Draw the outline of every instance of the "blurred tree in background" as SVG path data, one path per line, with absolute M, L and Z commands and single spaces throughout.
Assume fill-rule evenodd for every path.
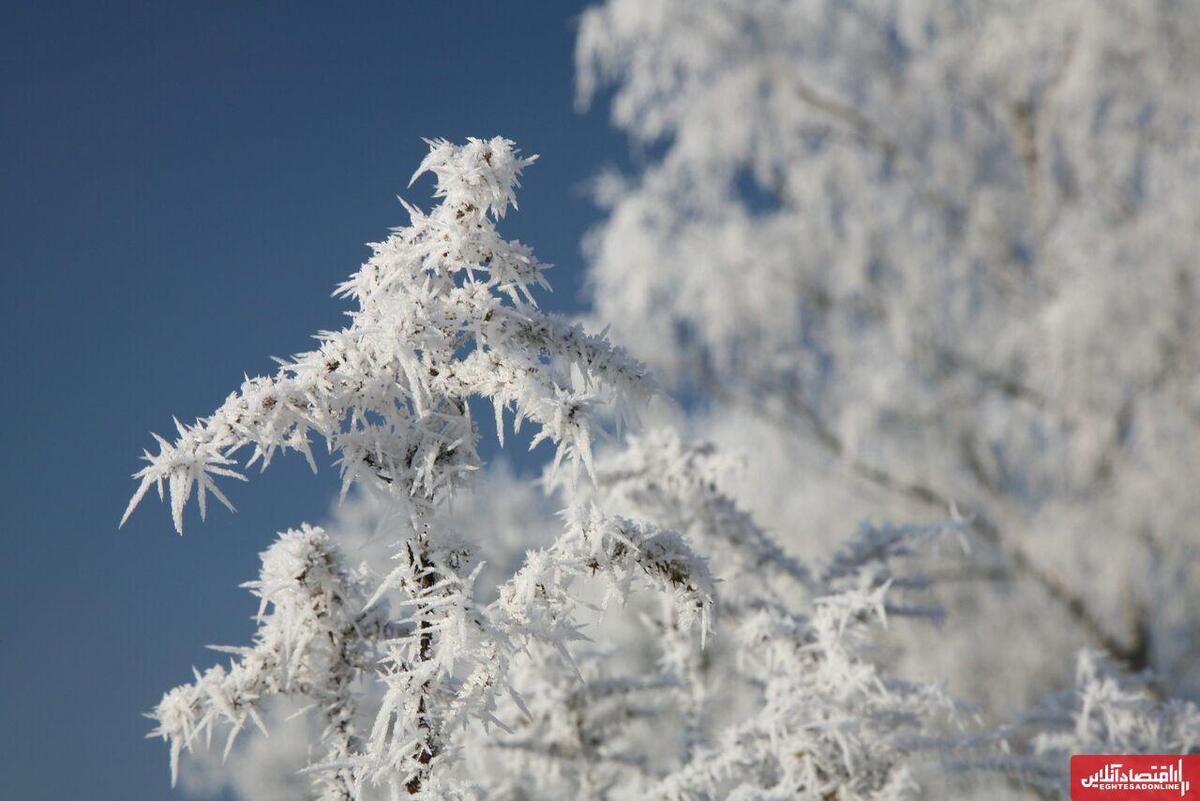
M 1008 707 L 1061 682 L 1078 645 L 1093 645 L 1133 670 L 1152 668 L 1162 689 L 1200 694 L 1200 576 L 1197 566 L 1200 458 L 1200 280 L 1196 256 L 1200 246 L 1200 13 L 1191 2 L 825 2 L 821 0 L 611 0 L 586 15 L 577 45 L 581 101 L 611 86 L 612 119 L 646 155 L 638 175 L 602 177 L 596 192 L 611 214 L 588 241 L 595 314 L 681 392 L 697 430 L 723 444 L 754 442 L 744 500 L 793 547 L 823 553 L 830 533 L 880 515 L 911 519 L 957 512 L 969 519 L 979 548 L 956 572 L 993 583 L 945 597 L 955 610 L 944 648 L 914 657 L 967 695 L 990 706 Z

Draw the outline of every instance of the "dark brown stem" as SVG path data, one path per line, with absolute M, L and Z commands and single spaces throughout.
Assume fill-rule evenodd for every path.
M 416 761 L 426 769 L 438 751 L 438 747 L 433 734 L 433 727 L 428 713 L 427 700 L 430 690 L 429 681 L 421 687 L 421 695 L 418 702 L 418 726 L 424 733 L 421 743 L 417 745 Z M 419 557 L 414 553 L 411 542 L 407 545 L 409 558 L 415 573 L 420 574 L 417 580 L 418 594 L 422 594 L 432 588 L 436 582 L 436 574 L 426 569 L 428 562 L 428 543 L 422 538 Z M 418 642 L 418 660 L 424 662 L 431 659 L 433 642 L 432 624 L 424 615 L 418 624 L 419 637 Z M 410 795 L 417 795 L 422 787 L 423 775 L 419 774 L 408 781 L 405 786 Z

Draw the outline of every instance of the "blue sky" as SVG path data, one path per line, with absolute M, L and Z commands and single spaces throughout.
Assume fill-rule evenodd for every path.
M 204 644 L 245 641 L 254 602 L 237 584 L 254 576 L 259 552 L 279 529 L 326 516 L 337 484 L 332 470 L 312 476 L 301 461 L 284 460 L 249 485 L 232 487 L 237 516 L 219 510 L 202 526 L 192 508 L 184 538 L 172 534 L 167 509 L 151 501 L 119 532 L 115 529 L 149 432 L 212 410 L 242 377 L 272 369 L 268 357 L 303 351 L 315 330 L 340 326 L 344 304 L 328 298 L 333 286 L 362 262 L 365 243 L 406 221 L 395 195 L 429 205 L 429 183 L 403 188 L 425 149 L 420 137 L 508 136 L 543 159 L 527 173 L 520 211 L 508 217 L 502 230 L 533 245 L 542 259 L 556 264 L 550 308 L 571 312 L 581 304 L 580 237 L 599 216 L 579 188 L 600 166 L 621 161 L 624 143 L 599 110 L 583 116 L 573 111 L 572 35 L 582 3 L 403 2 L 336 6 L 322 3 L 40 3 L 8 4 L 0 24 L 0 279 L 4 343 L 2 528 L 0 539 L 0 796 L 25 800 L 146 801 L 170 797 L 165 745 L 142 738 L 150 723 L 140 715 L 168 688 L 215 659 Z

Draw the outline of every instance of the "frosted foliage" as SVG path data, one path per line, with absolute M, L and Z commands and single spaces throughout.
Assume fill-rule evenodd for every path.
M 181 751 L 202 742 L 207 746 L 217 728 L 228 728 L 224 752 L 228 755 L 239 732 L 251 723 L 266 732 L 260 708 L 281 695 L 301 696 L 321 712 L 325 728 L 320 738 L 332 760 L 347 759 L 359 743 L 355 727 L 356 705 L 352 684 L 361 672 L 377 661 L 379 643 L 396 634 L 381 611 L 365 611 L 366 589 L 360 577 L 345 571 L 325 531 L 307 526 L 284 533 L 263 555 L 259 580 L 246 585 L 262 600 L 258 616 L 259 629 L 253 647 L 218 649 L 234 655 L 229 669 L 219 665 L 196 675 L 194 684 L 179 686 L 166 694 L 152 715 L 159 725 L 153 732 L 170 743 L 172 782 L 177 778 Z M 321 776 L 325 798 L 349 798 L 348 774 L 338 771 Z
M 851 799 L 915 797 L 914 768 L 939 748 L 935 733 L 952 732 L 959 712 L 951 701 L 931 686 L 899 682 L 868 659 L 877 626 L 893 617 L 930 617 L 935 611 L 911 600 L 926 585 L 919 572 L 904 568 L 907 561 L 949 532 L 939 527 L 865 526 L 828 561 L 803 563 L 791 557 L 721 487 L 736 466 L 708 445 L 688 445 L 672 432 L 659 429 L 630 440 L 625 448 L 600 462 L 594 492 L 605 503 L 679 530 L 720 565 L 721 611 L 711 652 L 702 662 L 676 652 L 670 637 L 664 638 L 661 664 L 681 687 L 679 705 L 686 732 L 680 768 L 660 781 L 650 796 L 675 799 L 835 797 Z
M 1062 791 L 1069 778 L 1069 757 L 1073 754 L 1170 754 L 1194 752 L 1200 744 L 1200 709 L 1190 702 L 1156 699 L 1152 690 L 1136 679 L 1129 677 L 1096 652 L 1084 651 L 1078 656 L 1075 687 L 1047 699 L 1014 724 L 998 731 L 996 735 L 1004 747 L 990 765 L 1050 794 Z
M 577 49 L 581 100 L 610 89 L 612 120 L 649 154 L 636 176 L 603 176 L 595 191 L 609 214 L 587 241 L 595 313 L 726 434 L 740 419 L 771 427 L 790 451 L 765 470 L 776 476 L 811 475 L 830 506 L 797 509 L 780 527 L 822 538 L 867 516 L 964 514 L 1002 581 L 1027 582 L 1013 614 L 1055 605 L 1078 635 L 1042 628 L 1037 653 L 1009 653 L 1012 670 L 1029 669 L 1027 687 L 1047 679 L 1041 656 L 1064 665 L 1079 636 L 1135 669 L 1152 667 L 1171 691 L 1200 694 L 1197 560 L 1200 458 L 1200 341 L 1195 326 L 1200 298 L 1200 105 L 1200 13 L 1188 2 L 1101 0 L 897 3 L 886 0 L 610 0 L 584 14 Z M 970 639 L 991 626 L 968 621 L 952 636 Z M 952 681 L 971 681 L 964 665 L 942 664 Z
M 561 520 L 554 514 L 558 507 L 536 484 L 516 475 L 506 462 L 497 460 L 478 473 L 470 492 L 458 496 L 438 517 L 446 526 L 457 531 L 479 532 L 472 545 L 474 556 L 483 563 L 478 586 L 487 601 L 493 600 L 498 587 L 522 565 L 528 549 L 550 547 L 562 532 Z M 403 536 L 410 523 L 408 514 L 384 497 L 353 491 L 348 498 L 331 509 L 327 526 L 337 532 L 337 541 L 346 561 L 367 572 L 375 587 L 389 571 L 396 541 Z M 389 601 L 398 602 L 400 595 L 386 594 Z
M 581 471 L 593 472 L 591 442 L 603 433 L 601 417 L 623 419 L 629 406 L 654 390 L 643 366 L 601 337 L 538 310 L 531 291 L 547 282 L 529 247 L 500 238 L 494 224 L 514 204 L 518 175 L 530 164 L 508 140 L 497 138 L 458 146 L 435 140 L 416 175 L 433 172 L 441 204 L 428 214 L 409 206 L 411 225 L 396 230 L 338 292 L 358 302 L 347 330 L 319 335 L 320 349 L 293 358 L 273 377 L 247 380 L 214 414 L 179 428 L 175 443 L 158 437 L 159 453 L 149 454 L 127 516 L 152 486 L 169 497 L 175 528 L 181 531 L 185 506 L 194 493 L 203 517 L 209 493 L 227 503 L 215 477 L 240 477 L 233 456 L 245 447 L 264 468 L 279 451 L 298 450 L 315 466 L 308 439 L 315 433 L 339 456 L 344 493 L 356 482 L 379 499 L 391 545 L 391 564 L 354 567 L 324 531 L 306 526 L 284 533 L 263 555 L 259 580 L 247 586 L 260 597 L 259 627 L 252 646 L 229 648 L 231 666 L 215 666 L 166 694 L 152 715 L 170 748 L 173 780 L 182 754 L 222 733 L 227 755 L 241 732 L 251 725 L 264 730 L 263 704 L 300 696 L 321 719 L 322 730 L 309 755 L 314 792 L 321 799 L 363 798 L 368 791 L 431 798 L 475 797 L 481 789 L 461 768 L 465 737 L 510 729 L 497 715 L 503 702 L 519 715 L 530 716 L 514 679 L 529 677 L 512 664 L 537 654 L 532 676 L 556 661 L 581 677 L 568 647 L 584 639 L 580 614 L 593 607 L 578 600 L 573 585 L 587 578 L 605 582 L 604 602 L 623 601 L 639 587 L 658 595 L 688 641 L 710 628 L 716 599 L 707 565 L 677 532 L 607 514 L 589 501 L 572 502 L 559 535 L 544 549 L 531 551 L 490 588 L 477 588 L 484 568 L 476 541 L 489 535 L 479 515 L 467 518 L 474 530 L 459 532 L 449 503 L 480 465 L 469 399 L 491 400 L 502 439 L 505 412 L 536 427 L 532 444 L 549 439 L 556 447 L 550 475 L 571 489 Z
M 214 413 L 180 429 L 141 470 L 131 510 L 153 485 L 169 498 L 177 530 L 193 493 L 202 513 L 217 478 L 237 476 L 236 453 L 265 466 L 279 451 L 308 449 L 314 434 L 337 454 L 346 488 L 358 485 L 325 530 L 304 524 L 280 535 L 262 554 L 259 577 L 245 586 L 258 597 L 257 630 L 249 646 L 216 648 L 231 658 L 166 693 L 151 715 L 169 748 L 171 774 L 195 788 L 226 786 L 255 801 L 283 796 L 333 801 L 392 799 L 585 799 L 689 801 L 810 798 L 867 801 L 923 797 L 917 778 L 934 772 L 937 786 L 968 788 L 976 773 L 995 770 L 1037 787 L 1009 735 L 1019 727 L 981 727 L 935 683 L 899 678 L 888 663 L 888 628 L 941 619 L 924 566 L 967 539 L 962 521 L 924 525 L 866 524 L 819 558 L 797 556 L 729 491 L 737 462 L 715 446 L 690 442 L 671 429 L 644 430 L 593 454 L 593 444 L 655 390 L 644 367 L 606 338 L 538 311 L 531 290 L 544 284 L 542 268 L 527 247 L 500 239 L 494 223 L 515 201 L 516 177 L 530 163 L 505 139 L 434 142 L 420 170 L 434 172 L 441 204 L 395 232 L 340 290 L 359 304 L 344 332 L 320 334 L 320 348 L 285 363 L 274 377 L 249 380 Z M 556 445 L 541 482 L 551 501 L 505 470 L 481 471 L 470 401 L 492 401 L 501 438 L 507 413 Z M 1139 705 L 1098 678 L 1084 678 L 1085 718 L 1124 720 L 1129 713 L 1187 731 L 1195 711 L 1181 705 Z M 1030 765 L 1063 745 L 1057 721 L 1028 735 Z
M 479 465 L 476 428 L 467 401 L 473 397 L 491 401 L 501 433 L 505 410 L 538 428 L 532 442 L 551 440 L 557 446 L 555 465 L 565 460 L 574 472 L 590 462 L 594 407 L 603 403 L 621 413 L 651 388 L 642 366 L 603 339 L 537 309 L 531 290 L 547 286 L 541 265 L 526 245 L 501 238 L 494 224 L 514 202 L 518 176 L 535 159 L 521 157 L 510 141 L 499 138 L 460 146 L 434 141 L 413 180 L 428 171 L 435 175 L 441 204 L 428 214 L 406 204 L 412 221 L 372 247 L 374 254 L 337 292 L 359 304 L 347 329 L 318 334 L 319 348 L 286 361 L 275 376 L 249 379 L 211 415 L 189 426 L 177 422 L 178 437 L 174 443 L 157 436 L 159 454 L 145 454 L 148 465 L 135 475 L 141 482 L 126 511 L 127 518 L 151 487 L 169 494 L 175 528 L 182 532 L 184 508 L 194 491 L 203 517 L 209 492 L 228 506 L 215 477 L 239 477 L 232 454 L 246 447 L 252 450 L 247 464 L 266 467 L 278 451 L 297 450 L 315 466 L 309 437 L 316 435 L 338 454 L 345 492 L 356 480 L 428 509 L 448 498 Z

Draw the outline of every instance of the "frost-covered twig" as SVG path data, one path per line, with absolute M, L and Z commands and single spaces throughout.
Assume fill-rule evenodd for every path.
M 247 465 L 267 466 L 279 450 L 300 450 L 316 470 L 310 439 L 316 435 L 339 455 L 344 492 L 357 480 L 428 509 L 449 497 L 479 466 L 476 429 L 467 404 L 473 396 L 492 402 L 502 436 L 504 410 L 538 427 L 534 442 L 549 438 L 557 447 L 555 462 L 569 461 L 573 475 L 590 466 L 593 437 L 599 433 L 591 418 L 597 404 L 623 412 L 653 389 L 643 366 L 606 340 L 538 310 L 531 291 L 547 286 L 541 265 L 526 245 L 501 238 L 494 224 L 514 202 L 519 175 L 535 159 L 522 157 L 510 141 L 498 138 L 459 146 L 436 140 L 414 177 L 434 172 L 441 204 L 428 214 L 407 205 L 412 222 L 373 247 L 374 255 L 338 291 L 358 303 L 346 329 L 318 334 L 319 348 L 284 362 L 275 376 L 249 379 L 212 414 L 189 426 L 177 422 L 178 438 L 172 443 L 156 435 L 160 449 L 135 476 L 140 481 L 122 523 L 152 487 L 169 494 L 174 528 L 182 532 L 184 508 L 194 491 L 204 517 L 209 492 L 229 506 L 214 477 L 238 477 L 233 455 L 247 446 L 252 449 Z
M 1099 652 L 1084 650 L 1078 656 L 1074 688 L 1046 698 L 1012 724 L 994 730 L 982 741 L 1002 746 L 966 765 L 972 768 L 994 770 L 1051 798 L 1067 795 L 1071 754 L 1188 754 L 1200 750 L 1200 711 L 1194 703 L 1174 699 L 1160 700 L 1148 689 L 1145 676 L 1134 676 Z
M 368 589 L 364 575 L 349 571 L 326 532 L 306 525 L 284 533 L 262 556 L 261 578 L 246 585 L 260 597 L 259 628 L 251 647 L 216 647 L 234 656 L 229 667 L 216 666 L 196 675 L 196 682 L 170 690 L 150 716 L 159 724 L 150 736 L 160 736 L 170 744 L 172 783 L 177 779 L 180 753 L 210 742 L 218 727 L 229 727 L 223 753 L 228 754 L 238 734 L 251 722 L 265 732 L 260 710 L 273 696 L 286 695 L 304 697 L 323 716 L 325 759 L 336 762 L 349 758 L 361 745 L 355 721 L 357 702 L 352 686 L 363 674 L 372 672 L 380 643 L 401 635 L 402 629 L 388 619 L 386 606 L 364 611 Z M 339 769 L 320 778 L 321 799 L 344 801 L 352 797 L 350 775 Z

